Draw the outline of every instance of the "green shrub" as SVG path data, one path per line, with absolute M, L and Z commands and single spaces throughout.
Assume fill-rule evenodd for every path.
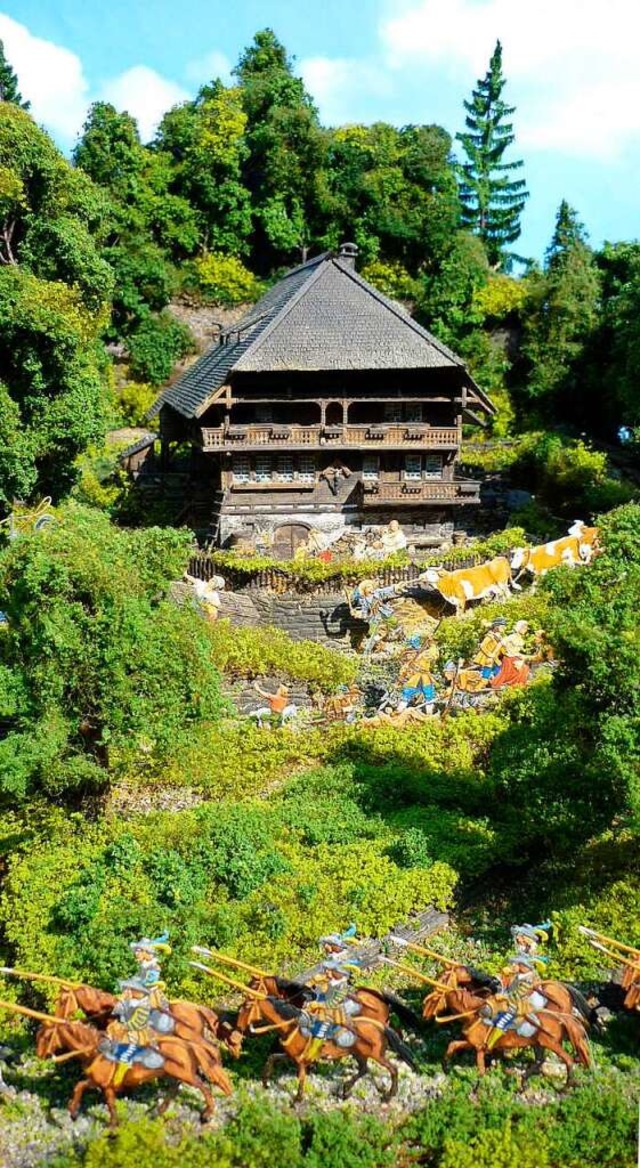
M 342 685 L 353 684 L 360 666 L 356 659 L 310 641 L 297 641 L 279 629 L 267 626 L 253 629 L 233 627 L 228 620 L 219 620 L 212 628 L 213 659 L 220 671 L 233 677 L 254 677 L 273 674 L 306 682 L 325 693 L 332 693 Z
M 155 385 L 134 381 L 128 381 L 119 388 L 116 395 L 116 408 L 121 417 L 123 424 L 130 426 L 143 426 L 147 421 L 147 415 L 157 397 L 157 389 Z
M 176 362 L 195 350 L 195 344 L 190 330 L 167 311 L 156 314 L 148 314 L 127 338 L 127 345 L 129 354 L 131 371 L 134 377 L 148 383 L 152 386 L 159 386 L 169 378 Z
M 232 306 L 257 300 L 264 290 L 262 282 L 236 257 L 214 252 L 204 255 L 185 265 L 182 287 L 184 291 L 207 303 Z
M 391 299 L 402 301 L 413 301 L 419 293 L 419 284 L 397 260 L 387 261 L 376 259 L 364 266 L 361 272 L 362 277 Z
M 456 1140 L 446 1140 L 443 1155 L 439 1163 L 439 1168 L 550 1168 L 551 1162 L 545 1148 L 537 1138 L 533 1144 L 528 1134 L 518 1140 L 509 1123 L 500 1131 L 485 1131 L 475 1136 L 468 1142 L 462 1143 Z

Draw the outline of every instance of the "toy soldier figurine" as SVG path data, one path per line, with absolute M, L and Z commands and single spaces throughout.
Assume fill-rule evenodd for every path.
M 309 1037 L 313 1040 L 309 1052 L 309 1058 L 317 1057 L 324 1042 L 330 1038 L 340 1045 L 348 1046 L 353 1044 L 353 1034 L 334 1020 L 338 1007 L 347 1020 L 361 1012 L 361 1004 L 348 993 L 353 974 L 359 972 L 359 962 L 347 944 L 356 934 L 356 925 L 352 925 L 343 933 L 335 933 L 324 936 L 319 940 L 326 954 L 317 973 L 307 983 L 314 993 L 314 1000 L 304 1008 L 308 1018 Z
M 422 648 L 422 637 L 415 635 L 409 639 L 409 645 L 414 651 L 407 663 L 401 668 L 400 679 L 403 683 L 402 696 L 397 709 L 402 710 L 408 706 L 420 702 L 424 703 L 426 713 L 433 713 L 436 696 L 436 686 L 433 667 L 439 655 L 437 646 L 432 643 Z
M 541 984 L 540 970 L 545 968 L 548 958 L 537 953 L 540 943 L 548 940 L 551 921 L 537 926 L 526 924 L 512 927 L 511 932 L 517 951 L 509 960 L 507 968 L 503 972 L 504 993 L 498 996 L 504 999 L 506 1008 L 489 1021 L 493 1029 L 486 1044 L 489 1050 L 495 1045 L 501 1034 L 511 1029 L 523 1037 L 531 1037 L 540 1026 L 537 1013 L 546 1006 L 547 1000 L 538 988 Z
M 505 617 L 497 617 L 491 623 L 480 645 L 477 653 L 472 663 L 480 668 L 482 679 L 489 680 L 499 672 L 500 662 L 503 652 L 503 642 L 501 632 L 507 624 Z
M 138 974 L 130 979 L 118 982 L 122 993 L 112 1012 L 116 1021 L 109 1024 L 99 1049 L 106 1058 L 116 1064 L 114 1085 L 123 1079 L 129 1067 L 136 1062 L 150 1069 L 159 1069 L 165 1060 L 156 1047 L 157 1035 L 171 1034 L 176 1026 L 169 1009 L 169 1004 L 165 996 L 158 955 L 171 955 L 171 947 L 167 944 L 168 933 L 154 939 L 144 937 L 140 941 L 129 943 L 138 964 Z

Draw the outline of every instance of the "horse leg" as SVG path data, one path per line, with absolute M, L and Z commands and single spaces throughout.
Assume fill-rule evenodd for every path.
M 341 1089 L 341 1095 L 343 1099 L 347 1099 L 351 1094 L 356 1084 L 368 1071 L 368 1066 L 367 1059 L 361 1055 L 354 1053 L 353 1057 L 357 1064 L 358 1068 L 356 1074 L 344 1082 Z
M 476 1064 L 478 1073 L 482 1078 L 486 1073 L 486 1052 L 484 1047 L 478 1047 L 476 1051 Z
M 302 1102 L 303 1099 L 307 1072 L 307 1064 L 301 1061 L 298 1065 L 298 1089 L 295 1098 L 295 1102 Z
M 118 1121 L 116 1109 L 116 1093 L 112 1086 L 105 1086 L 103 1089 L 104 1096 L 109 1115 L 109 1128 L 111 1132 L 115 1131 L 118 1125 Z
M 290 1057 L 286 1053 L 276 1051 L 269 1056 L 264 1067 L 262 1077 L 262 1085 L 266 1088 L 273 1071 L 276 1061 L 286 1060 Z
M 77 1083 L 68 1106 L 68 1110 L 71 1117 L 74 1121 L 77 1117 L 82 1098 L 86 1090 L 91 1084 L 89 1079 L 82 1079 Z
M 464 1050 L 470 1050 L 474 1049 L 471 1043 L 464 1039 L 460 1039 L 450 1042 L 443 1056 L 443 1069 L 446 1070 L 448 1061 L 456 1054 Z
M 385 1068 L 389 1073 L 391 1081 L 388 1091 L 378 1088 L 383 1100 L 388 1101 L 396 1095 L 398 1087 L 398 1072 L 396 1067 L 390 1061 L 380 1055 L 377 1060 L 381 1066 Z
M 523 1088 L 531 1077 L 542 1074 L 542 1065 L 544 1054 L 544 1049 L 541 1047 L 537 1047 L 535 1051 L 534 1061 L 530 1063 L 524 1073 L 522 1081 Z
M 540 1046 L 551 1051 L 557 1055 L 566 1067 L 567 1071 L 566 1087 L 572 1086 L 574 1081 L 574 1071 L 575 1065 L 574 1061 L 568 1053 L 564 1049 L 560 1040 L 557 1041 L 546 1034 L 541 1034 L 538 1041 Z
M 163 1098 L 156 1109 L 158 1116 L 164 1115 L 167 1109 L 176 1097 L 180 1086 L 179 1082 L 175 1082 L 170 1084 Z

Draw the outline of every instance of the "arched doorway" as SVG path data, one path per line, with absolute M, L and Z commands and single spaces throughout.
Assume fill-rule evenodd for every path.
M 337 401 L 332 401 L 327 404 L 326 409 L 326 425 L 330 427 L 342 425 L 344 419 L 342 402 Z
M 309 536 L 309 527 L 302 524 L 285 524 L 275 529 L 272 551 L 274 558 L 282 560 L 291 559 L 297 549 Z

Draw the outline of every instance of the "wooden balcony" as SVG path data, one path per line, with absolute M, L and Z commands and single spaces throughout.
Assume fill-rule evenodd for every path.
M 205 452 L 228 452 L 236 450 L 246 451 L 283 448 L 292 449 L 342 449 L 375 450 L 383 449 L 424 450 L 452 450 L 459 446 L 461 437 L 457 427 L 433 427 L 423 423 L 322 425 L 304 426 L 270 423 L 261 425 L 206 427 L 200 428 L 200 445 Z
M 480 502 L 480 483 L 472 480 L 428 480 L 416 481 L 407 480 L 399 482 L 391 482 L 385 481 L 364 483 L 363 501 L 364 505 L 373 507 L 389 504 L 401 504 L 408 505 L 425 503 L 449 505 L 472 504 Z

